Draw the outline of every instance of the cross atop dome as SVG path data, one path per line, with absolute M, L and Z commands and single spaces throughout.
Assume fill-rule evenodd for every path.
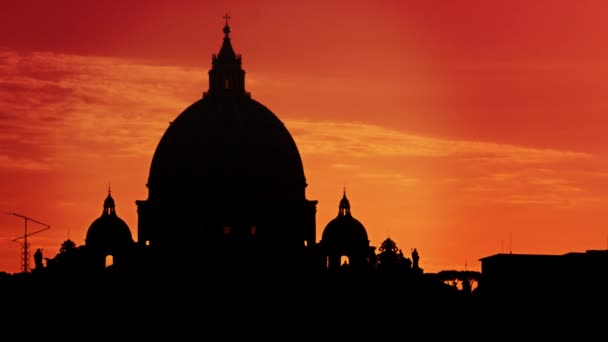
M 212 68 L 209 72 L 209 88 L 208 92 L 203 93 L 203 97 L 207 94 L 211 94 L 233 96 L 238 96 L 242 95 L 249 96 L 249 93 L 245 91 L 245 72 L 241 66 L 241 55 L 235 53 L 231 43 L 230 33 L 231 29 L 229 23 L 230 16 L 227 12 L 223 17 L 225 24 L 223 31 L 225 35 L 223 39 L 222 45 L 218 54 L 214 54 L 212 58 Z
M 231 30 L 229 26 L 228 21 L 228 20 L 232 18 L 226 13 L 223 18 L 225 19 L 225 25 L 223 29 L 223 31 L 226 35 L 227 37 Z

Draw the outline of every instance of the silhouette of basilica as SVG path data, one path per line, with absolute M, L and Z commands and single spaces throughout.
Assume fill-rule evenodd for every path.
M 351 215 L 350 204 L 345 191 L 339 205 L 338 216 L 325 226 L 321 242 L 316 239 L 316 201 L 307 199 L 305 191 L 307 186 L 302 160 L 293 137 L 280 119 L 264 105 L 254 100 L 246 90 L 241 55 L 237 55 L 232 47 L 227 17 L 220 52 L 212 56 L 212 67 L 209 73 L 209 88 L 200 99 L 189 106 L 172 121 L 157 145 L 152 159 L 147 185 L 149 198 L 136 201 L 138 213 L 138 242 L 133 241 L 129 227 L 116 214 L 114 201 L 109 191 L 104 204 L 103 214 L 91 224 L 86 237 L 86 253 L 95 270 L 107 266 L 110 255 L 114 267 L 143 266 L 128 258 L 144 261 L 156 271 L 195 274 L 213 272 L 263 272 L 277 274 L 283 271 L 324 270 L 339 270 L 347 266 L 353 270 L 367 270 L 374 262 L 374 247 L 370 246 L 365 226 Z
M 245 88 L 245 72 L 241 66 L 241 56 L 235 53 L 231 44 L 230 28 L 226 17 L 223 43 L 218 54 L 213 55 L 209 79 L 209 88 L 202 98 L 185 109 L 170 125 L 162 137 L 153 156 L 147 184 L 148 199 L 136 201 L 138 209 L 138 245 L 152 249 L 156 257 L 168 267 L 184 267 L 188 269 L 204 267 L 278 269 L 300 265 L 304 262 L 305 249 L 315 244 L 315 218 L 317 201 L 308 200 L 305 194 L 306 182 L 302 161 L 294 140 L 285 126 L 272 111 L 252 98 Z
M 337 216 L 327 223 L 318 242 L 316 235 L 316 201 L 306 198 L 307 185 L 302 161 L 295 141 L 281 120 L 246 91 L 241 56 L 236 54 L 231 43 L 227 15 L 223 42 L 218 54 L 212 56 L 208 90 L 172 121 L 160 140 L 153 155 L 147 180 L 148 198 L 136 201 L 138 216 L 138 234 L 135 242 L 127 224 L 117 215 L 115 202 L 108 188 L 101 216 L 92 222 L 87 232 L 84 246 L 76 246 L 72 240 L 64 241 L 58 255 L 42 266 L 40 249 L 36 254 L 35 283 L 29 284 L 17 276 L 14 281 L 29 285 L 20 288 L 35 305 L 61 308 L 74 319 L 97 314 L 119 315 L 119 319 L 133 325 L 133 316 L 145 324 L 145 330 L 153 327 L 149 322 L 196 322 L 189 331 L 201 333 L 201 316 L 193 316 L 192 312 L 212 314 L 226 319 L 226 326 L 218 326 L 215 320 L 206 326 L 222 333 L 237 332 L 260 315 L 263 308 L 281 321 L 269 329 L 287 329 L 285 317 L 312 317 L 301 308 L 308 308 L 335 333 L 347 333 L 340 323 L 350 322 L 353 336 L 363 327 L 410 336 L 421 333 L 420 316 L 432 323 L 459 329 L 453 318 L 468 319 L 467 313 L 480 312 L 475 318 L 492 328 L 486 318 L 497 312 L 472 300 L 469 285 L 466 293 L 445 283 L 438 274 L 424 274 L 420 267 L 418 250 L 412 249 L 412 260 L 406 258 L 390 237 L 383 242 L 377 256 L 363 224 L 352 215 L 345 188 L 339 203 Z M 589 269 L 576 269 L 593 256 L 593 267 L 605 266 L 607 253 L 586 253 L 552 258 L 497 255 L 481 259 L 484 278 L 479 281 L 488 304 L 522 296 L 518 280 L 528 277 L 536 284 L 548 285 L 535 278 L 538 270 L 551 265 L 550 277 L 560 278 L 562 269 L 570 270 L 564 286 L 556 289 L 573 288 L 580 292 L 592 285 L 605 296 L 605 271 L 601 276 L 588 278 L 584 287 L 575 286 L 577 277 Z M 23 315 L 20 297 L 9 296 L 7 305 Z M 69 301 L 76 294 L 87 301 L 74 312 Z M 195 291 L 184 291 L 171 287 L 157 288 L 171 283 L 194 286 Z M 472 272 L 446 271 L 448 277 L 470 276 Z M 313 331 L 316 327 L 306 322 L 297 331 Z M 0 290 L 12 289 L 13 283 L 0 281 Z M 368 335 L 378 336 L 378 331 L 367 330 Z M 290 286 L 284 287 L 283 279 L 291 280 Z M 430 332 L 441 332 L 432 325 Z M 240 326 L 234 323 L 241 317 Z

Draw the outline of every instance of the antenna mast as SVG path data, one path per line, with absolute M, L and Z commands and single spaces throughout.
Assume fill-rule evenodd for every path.
M 11 241 L 16 241 L 23 238 L 22 264 L 22 272 L 26 273 L 30 271 L 29 262 L 29 249 L 28 236 L 38 233 L 51 228 L 51 226 L 45 223 L 36 220 L 26 216 L 12 212 L 7 214 L 19 217 L 24 219 L 24 235 L 16 238 Z M 40 225 L 45 226 L 45 228 L 32 232 L 28 233 L 28 221 L 36 223 Z

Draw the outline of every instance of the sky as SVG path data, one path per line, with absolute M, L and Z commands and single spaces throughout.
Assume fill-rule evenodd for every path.
M 102 214 L 103 202 L 110 186 L 117 210 L 137 240 L 136 200 L 147 199 L 146 183 L 153 153 L 168 124 L 207 90 L 211 56 L 220 50 L 225 13 L 230 15 L 232 46 L 242 57 L 247 91 L 282 120 L 296 141 L 304 166 L 308 199 L 317 200 L 317 240 L 328 222 L 335 217 L 345 187 L 353 216 L 365 225 L 372 247 L 390 237 L 407 256 L 416 247 L 423 271 L 481 270 L 480 258 L 499 253 L 556 254 L 608 248 L 608 53 L 608 2 L 583 0 L 491 1 L 408 1 L 190 1 L 186 0 L 26 1 L 4 3 L 0 15 L 0 272 L 21 271 L 21 248 L 26 222 L 29 233 L 46 227 L 17 215 L 22 215 L 52 227 L 29 236 L 31 254 L 41 247 L 45 257 L 55 257 L 62 242 L 69 239 L 82 246 L 90 224 Z

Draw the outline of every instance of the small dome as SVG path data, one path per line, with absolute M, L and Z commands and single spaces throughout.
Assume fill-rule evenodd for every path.
M 86 234 L 85 244 L 102 250 L 108 253 L 112 253 L 118 249 L 122 249 L 129 246 L 133 241 L 129 227 L 123 220 L 116 215 L 114 201 L 109 192 L 104 202 L 104 209 L 102 215 L 91 224 Z
M 323 232 L 322 236 L 322 240 L 325 245 L 337 248 L 343 247 L 348 249 L 352 246 L 359 246 L 363 245 L 367 246 L 369 242 L 366 230 L 361 222 L 351 216 L 338 216 L 328 223 Z
M 350 212 L 350 204 L 344 191 L 343 197 L 340 202 L 340 203 L 338 216 L 328 223 L 323 232 L 322 237 L 322 243 L 332 249 L 343 250 L 349 250 L 352 248 L 356 248 L 369 245 L 368 235 L 363 224 L 353 217 Z
M 115 215 L 103 215 L 94 221 L 89 228 L 86 237 L 86 245 L 103 246 L 116 246 L 128 244 L 132 242 L 132 236 L 129 227 L 122 219 Z

